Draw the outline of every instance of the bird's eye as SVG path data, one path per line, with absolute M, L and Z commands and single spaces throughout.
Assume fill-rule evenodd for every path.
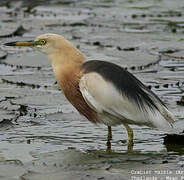
M 40 40 L 40 45 L 45 45 L 46 44 L 46 40 Z

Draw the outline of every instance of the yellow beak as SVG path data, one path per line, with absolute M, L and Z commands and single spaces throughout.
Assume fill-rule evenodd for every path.
M 31 41 L 33 40 L 29 41 L 23 41 L 9 42 L 4 44 L 4 45 L 9 46 L 26 46 L 31 47 L 35 46 L 35 41 Z

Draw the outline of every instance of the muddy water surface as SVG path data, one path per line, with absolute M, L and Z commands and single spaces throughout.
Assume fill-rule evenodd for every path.
M 88 60 L 93 59 L 105 60 L 116 63 L 128 69 L 155 92 L 167 105 L 173 113 L 176 120 L 175 131 L 181 133 L 184 129 L 184 115 L 183 106 L 177 105 L 183 95 L 184 59 L 183 37 L 184 33 L 183 9 L 184 3 L 180 1 L 164 0 L 151 0 L 145 1 L 127 0 L 82 1 L 84 0 L 56 1 L 38 1 L 34 3 L 26 1 L 0 1 L 0 8 L 0 114 L 0 178 L 8 180 L 23 179 L 35 180 L 50 179 L 59 180 L 64 179 L 124 179 L 152 177 L 163 179 L 176 176 L 181 179 L 184 174 L 176 172 L 183 169 L 184 159 L 182 146 L 163 146 L 163 138 L 166 132 L 157 131 L 146 127 L 133 126 L 135 136 L 134 154 L 126 154 L 126 143 L 127 137 L 125 129 L 121 126 L 113 128 L 112 148 L 114 152 L 110 154 L 105 153 L 107 128 L 103 125 L 95 126 L 79 115 L 61 93 L 55 81 L 50 63 L 46 56 L 29 48 L 4 47 L 2 43 L 18 40 L 28 40 L 33 39 L 38 35 L 49 32 L 63 35 L 68 39 L 84 53 Z M 170 170 L 171 174 L 163 170 Z

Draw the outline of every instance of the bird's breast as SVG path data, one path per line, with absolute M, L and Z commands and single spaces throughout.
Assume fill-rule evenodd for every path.
M 87 104 L 80 91 L 79 87 L 79 83 L 82 76 L 82 75 L 79 70 L 78 72 L 76 69 L 72 69 L 74 70 L 64 72 L 60 74 L 60 77 L 62 78 L 56 77 L 57 81 L 65 96 L 72 105 L 77 109 L 79 113 L 83 115 L 90 121 L 94 123 L 97 123 L 98 121 L 98 114 Z M 58 73 L 57 76 L 59 75 Z

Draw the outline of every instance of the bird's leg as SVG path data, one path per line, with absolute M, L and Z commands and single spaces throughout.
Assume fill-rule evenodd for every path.
M 111 152 L 111 142 L 110 142 L 112 139 L 112 135 L 111 126 L 108 126 L 108 130 L 107 143 L 106 142 L 107 146 L 107 152 Z
M 108 140 L 112 140 L 112 133 L 111 126 L 108 126 Z
M 129 124 L 124 123 L 123 124 L 125 127 L 127 131 L 128 135 L 128 146 L 127 150 L 128 152 L 129 153 L 133 151 L 133 130 L 127 125 Z

